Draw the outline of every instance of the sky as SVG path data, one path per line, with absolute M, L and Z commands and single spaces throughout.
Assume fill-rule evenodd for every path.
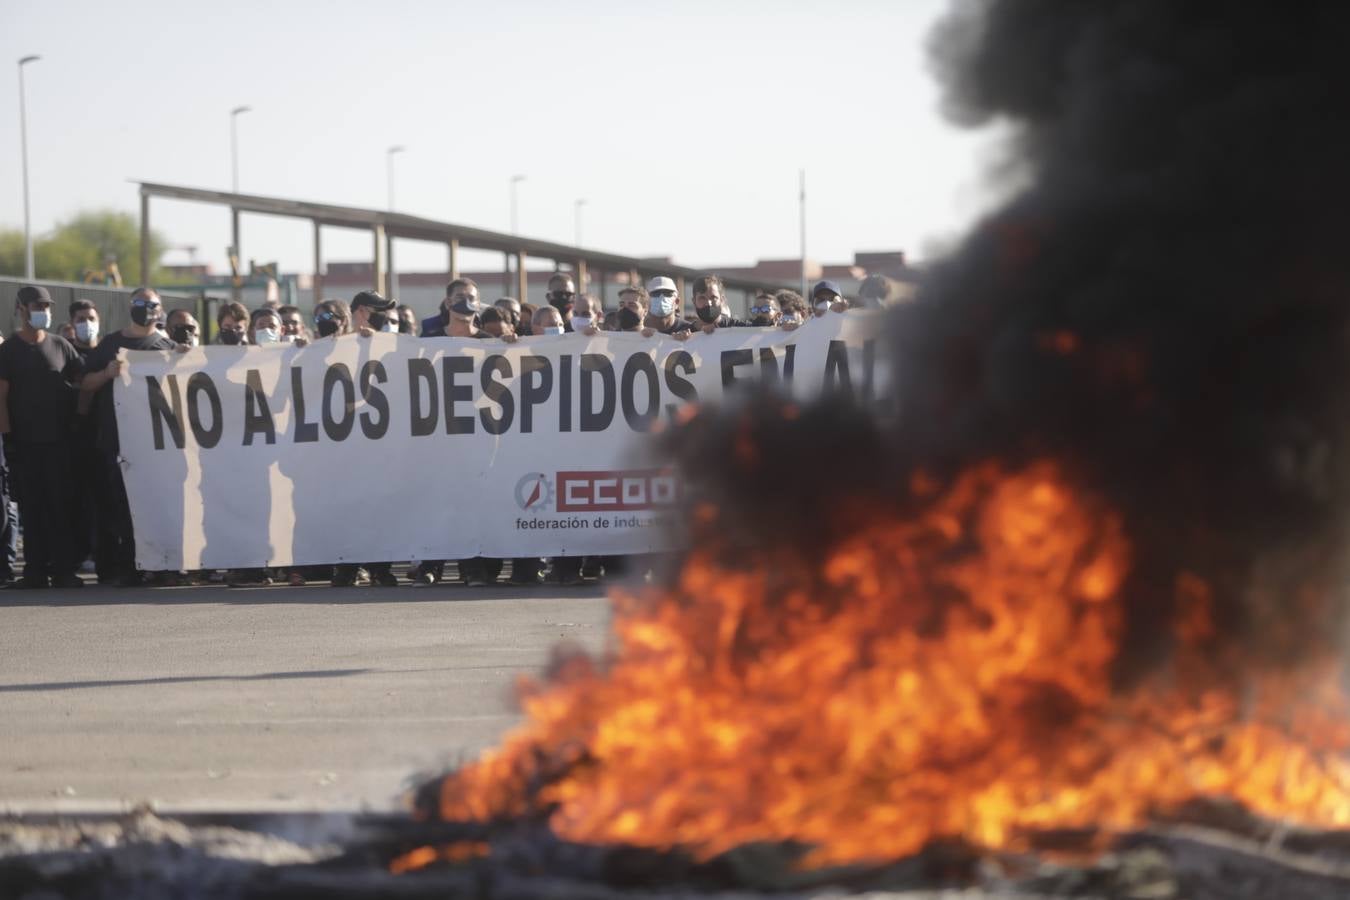
M 998 135 L 959 130 L 943 121 L 925 50 L 927 33 L 946 5 L 940 0 L 623 3 L 582 0 L 571 2 L 250 2 L 0 0 L 0 226 L 23 226 L 17 59 L 32 53 L 43 58 L 25 67 L 33 228 L 39 235 L 84 208 L 139 209 L 134 179 L 228 190 L 231 182 L 230 109 L 247 104 L 253 110 L 238 117 L 240 191 L 370 208 L 388 205 L 387 147 L 407 147 L 395 160 L 395 209 L 431 218 L 504 231 L 510 228 L 510 178 L 518 173 L 519 232 L 527 236 L 573 244 L 580 198 L 583 247 L 712 267 L 799 256 L 798 170 L 807 171 L 807 258 L 828 263 L 850 262 L 855 251 L 901 249 L 920 261 L 957 236 L 994 199 L 984 178 Z M 177 248 L 164 261 L 187 262 L 190 251 L 223 272 L 230 235 L 227 209 L 156 199 L 151 221 Z M 312 267 L 312 229 L 304 221 L 244 216 L 243 257 L 307 273 Z M 369 259 L 368 233 L 325 228 L 323 253 L 328 261 Z M 402 271 L 445 269 L 444 246 L 400 241 L 394 254 Z M 461 268 L 500 270 L 500 255 L 464 253 Z

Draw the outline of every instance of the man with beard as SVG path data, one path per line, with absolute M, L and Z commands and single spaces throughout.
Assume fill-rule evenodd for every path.
M 100 527 L 95 551 L 100 583 L 106 583 L 104 576 L 123 587 L 142 584 L 142 574 L 135 569 L 135 547 L 132 521 L 118 457 L 119 445 L 111 383 L 125 364 L 118 358 L 121 350 L 172 350 L 179 346 L 155 328 L 164 317 L 159 295 L 153 289 L 141 287 L 131 294 L 130 325 L 103 338 L 85 360 L 87 370 L 81 383 L 82 392 L 91 395 L 95 408 L 100 482 L 97 494 L 96 515 L 108 528 Z M 238 323 L 246 325 L 246 315 Z
M 523 312 L 521 303 L 513 297 L 501 297 L 493 305 L 502 312 L 504 323 L 510 326 L 510 331 L 515 334 L 522 335 L 528 335 L 528 323 L 523 323 Z
M 723 283 L 718 275 L 710 274 L 697 278 L 693 285 L 695 311 L 701 323 L 701 328 L 704 333 L 711 334 L 721 327 L 749 327 L 751 323 L 731 316 L 726 312 Z
M 398 330 L 395 310 L 397 305 L 394 300 L 387 299 L 373 289 L 356 293 L 350 305 L 352 330 L 363 336 L 369 336 L 377 332 L 394 333 Z

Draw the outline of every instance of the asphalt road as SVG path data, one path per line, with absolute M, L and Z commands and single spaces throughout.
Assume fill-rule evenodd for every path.
M 261 588 L 191 587 L 128 591 L 88 587 L 78 591 L 0 592 L 0 811 L 112 811 L 147 801 L 166 811 L 389 810 L 425 774 L 453 766 L 493 743 L 518 720 L 510 688 L 519 674 L 539 671 L 554 645 L 565 640 L 598 651 L 608 634 L 609 612 L 602 588 L 334 588 L 315 586 Z

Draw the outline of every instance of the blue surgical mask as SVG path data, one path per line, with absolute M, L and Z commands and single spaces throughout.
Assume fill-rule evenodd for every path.
M 653 315 L 658 318 L 664 318 L 672 314 L 675 309 L 675 297 L 671 295 L 652 294 L 650 298 L 650 310 Z
M 49 328 L 51 324 L 51 312 L 48 310 L 36 310 L 30 312 L 29 319 L 31 327 L 37 330 L 45 330 Z

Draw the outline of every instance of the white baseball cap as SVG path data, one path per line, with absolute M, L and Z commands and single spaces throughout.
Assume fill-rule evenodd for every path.
M 653 294 L 659 291 L 665 291 L 678 292 L 677 286 L 674 280 L 665 276 L 658 276 L 650 279 L 647 286 L 648 293 Z

